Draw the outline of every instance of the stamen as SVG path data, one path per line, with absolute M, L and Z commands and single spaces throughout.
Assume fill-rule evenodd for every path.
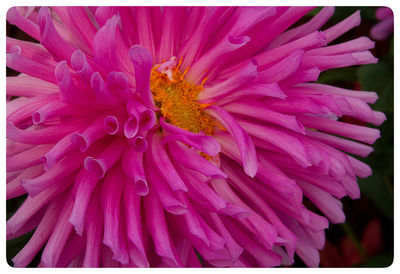
M 177 66 L 178 70 L 183 60 L 183 57 L 181 57 Z
M 200 86 L 203 87 L 203 86 L 207 80 L 208 78 L 208 76 L 206 77 L 202 80 L 202 82 Z
M 184 77 L 190 68 L 190 66 L 186 68 L 182 75 L 182 77 Z
M 182 61 L 182 57 L 177 66 L 168 66 L 167 63 L 154 66 L 151 73 L 150 82 L 150 86 L 155 104 L 160 111 L 157 117 L 164 116 L 166 121 L 178 127 L 196 133 L 203 132 L 208 135 L 211 135 L 215 126 L 217 126 L 217 122 L 209 115 L 204 112 L 204 108 L 209 104 L 202 104 L 197 101 L 199 92 L 203 90 L 203 87 L 199 85 L 195 85 L 185 80 L 184 77 L 189 69 L 189 66 L 182 74 L 178 68 Z M 207 79 L 206 77 L 203 82 Z

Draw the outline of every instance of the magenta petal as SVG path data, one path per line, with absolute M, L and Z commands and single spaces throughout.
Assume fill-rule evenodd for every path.
M 211 156 L 217 155 L 220 151 L 220 147 L 217 141 L 213 137 L 205 135 L 197 134 L 190 132 L 175 126 L 166 122 L 164 117 L 160 117 L 160 123 L 163 129 L 170 133 L 172 135 L 168 135 L 163 139 L 163 143 L 171 141 L 179 141 L 183 143 L 193 147 Z
M 85 129 L 82 133 L 75 132 L 72 136 L 72 142 L 83 152 L 87 151 L 88 149 L 92 144 L 106 135 L 106 130 L 104 127 L 104 118 L 106 117 L 101 116 L 95 120 L 87 127 Z
M 130 177 L 133 181 L 136 186 L 136 190 L 138 195 L 144 196 L 148 194 L 149 190 L 143 165 L 144 165 L 143 160 L 143 153 L 136 151 L 136 149 L 132 147 L 128 147 L 124 152 L 121 161 L 123 169 L 126 175 Z
M 128 249 L 133 250 L 130 253 L 131 260 L 135 262 L 139 267 L 148 267 L 149 263 L 146 257 L 143 241 L 143 236 L 141 222 L 141 217 L 140 208 L 141 198 L 137 194 L 138 191 L 132 183 L 127 182 L 124 189 L 123 194 L 123 201 L 125 209 L 127 230 L 127 236 L 132 246 L 128 245 Z
M 42 7 L 39 11 L 39 19 L 38 23 L 40 30 L 41 39 L 40 40 L 41 44 L 52 54 L 57 61 L 66 59 L 69 61 L 71 56 L 74 51 L 73 47 L 65 41 L 63 39 L 59 34 L 56 29 L 53 23 L 52 19 L 50 15 L 50 10 L 46 7 Z
M 73 203 L 72 196 L 68 195 L 64 203 L 59 216 L 55 225 L 52 231 L 52 233 L 44 249 L 42 254 L 41 261 L 44 267 L 55 267 L 59 260 L 62 255 L 62 252 L 67 241 L 69 235 L 73 229 L 72 224 L 68 223 L 68 219 L 72 209 Z
M 345 221 L 345 216 L 343 211 L 341 202 L 330 195 L 326 192 L 310 184 L 300 181 L 296 181 L 301 187 L 304 192 L 304 195 L 308 197 L 329 219 L 333 223 L 341 223 Z
M 74 133 L 72 133 L 67 135 L 56 143 L 48 152 L 41 157 L 41 159 L 44 163 L 44 168 L 46 171 L 51 168 L 64 156 L 72 149 L 76 146 L 74 145 L 72 141 L 72 137 Z
M 13 171 L 27 168 L 37 164 L 41 163 L 41 158 L 43 154 L 48 152 L 52 146 L 50 145 L 39 145 L 11 157 L 7 157 L 6 162 L 6 170 L 9 171 Z
M 77 50 L 75 51 L 74 51 L 71 57 L 71 67 L 80 75 L 85 79 L 89 81 L 94 71 L 93 69 L 87 60 L 85 55 L 82 51 L 78 50 Z
M 212 163 L 201 156 L 195 151 L 192 149 L 187 148 L 187 147 L 176 142 L 169 142 L 168 145 L 170 153 L 174 159 L 185 167 L 196 171 L 208 177 L 217 178 L 227 178 L 227 175 Z
M 153 168 L 158 169 L 159 173 L 164 179 L 165 181 L 173 191 L 181 190 L 187 192 L 188 190 L 185 184 L 176 171 L 165 149 L 162 144 L 162 139 L 160 134 L 156 133 L 151 137 L 150 149 L 149 154 L 152 159 L 153 163 Z
M 151 191 L 144 199 L 145 208 L 147 217 L 146 222 L 149 233 L 152 237 L 154 242 L 156 253 L 163 258 L 164 262 L 165 262 L 170 266 L 178 266 L 180 263 L 176 256 L 176 252 L 172 243 L 171 242 L 162 206 L 156 195 Z
M 111 71 L 107 76 L 107 83 L 108 87 L 112 93 L 116 95 L 123 100 L 127 100 L 131 97 L 131 93 L 130 89 L 128 76 L 125 73 L 121 72 Z
M 126 107 L 128 112 L 132 115 L 139 117 L 139 127 L 142 131 L 144 130 L 148 130 L 154 127 L 157 121 L 157 119 L 154 111 L 146 107 L 142 104 L 139 102 L 135 100 L 128 100 Z
M 237 146 L 240 152 L 243 163 L 245 173 L 251 177 L 254 177 L 257 172 L 257 162 L 256 153 L 254 145 L 252 141 L 248 135 L 229 113 L 223 109 L 217 106 L 210 106 L 206 108 L 207 113 L 208 112 L 223 124 L 226 129 L 228 130 L 235 140 Z
M 138 132 L 139 126 L 139 122 L 138 117 L 131 115 L 126 122 L 124 126 L 124 134 L 126 138 L 133 138 L 136 134 Z
M 81 236 L 83 232 L 83 229 L 85 221 L 86 213 L 90 198 L 96 185 L 98 181 L 97 175 L 82 168 L 78 173 L 75 179 L 76 193 L 74 205 L 70 216 L 69 221 L 74 227 L 77 234 Z
M 146 138 L 145 137 L 136 135 L 135 137 L 129 140 L 128 139 L 128 143 L 134 147 L 136 151 L 140 152 L 144 152 L 146 151 L 148 147 L 148 143 Z
M 116 71 L 131 70 L 131 65 L 126 57 L 128 54 L 128 49 L 123 39 L 119 25 L 120 19 L 118 15 L 115 15 L 108 19 L 104 26 L 101 27 L 97 32 L 93 40 L 92 44 L 94 57 L 94 61 L 98 64 L 100 69 L 106 74 L 112 71 Z
M 40 129 L 35 130 L 27 129 L 23 130 L 16 127 L 13 123 L 9 122 L 7 124 L 7 129 L 6 133 L 8 138 L 15 141 L 30 144 L 40 144 L 53 143 L 59 141 L 63 137 L 68 134 L 79 129 L 86 124 L 86 121 L 74 121 L 70 120 L 62 123 Z
M 258 119 L 263 120 L 269 123 L 276 124 L 301 134 L 305 134 L 305 130 L 301 123 L 297 121 L 295 116 L 282 114 L 271 110 L 267 107 L 257 101 L 253 100 L 243 100 L 239 102 L 235 102 L 225 105 L 224 104 L 224 109 L 231 113 L 235 113 Z
M 37 165 L 26 169 L 19 174 L 14 178 L 7 182 L 6 189 L 6 195 L 7 199 L 11 199 L 19 196 L 26 193 L 25 189 L 22 185 L 22 180 L 36 177 L 40 175 L 44 172 L 42 167 L 41 165 Z
M 124 264 L 128 263 L 129 260 L 127 248 L 125 240 L 120 238 L 120 230 L 123 223 L 120 222 L 121 214 L 121 202 L 122 192 L 126 179 L 123 175 L 122 169 L 118 166 L 116 166 L 108 173 L 104 180 L 104 183 L 101 192 L 101 204 L 104 214 L 104 232 L 103 243 L 112 249 L 114 259 Z
M 329 43 L 348 31 L 353 28 L 359 25 L 361 21 L 360 11 L 358 10 L 348 17 L 342 21 L 324 31 L 326 35 L 327 39 L 328 44 Z
M 55 71 L 55 76 L 57 80 L 57 84 L 60 90 L 60 97 L 61 101 L 71 104 L 83 105 L 88 102 L 85 96 L 85 92 L 78 87 L 72 79 L 71 73 L 66 61 L 64 60 L 57 64 Z
M 187 207 L 177 200 L 175 196 L 168 185 L 162 180 L 160 175 L 157 170 L 153 170 L 148 168 L 154 165 L 151 158 L 146 154 L 145 158 L 146 160 L 145 170 L 149 185 L 149 193 L 154 190 L 157 196 L 165 210 L 175 215 L 180 215 L 186 213 Z
M 116 106 L 118 102 L 117 100 L 106 85 L 105 81 L 104 81 L 99 72 L 94 72 L 91 76 L 90 81 L 91 87 L 92 87 L 96 97 L 97 102 L 101 104 L 106 105 Z
M 68 156 L 64 158 L 46 172 L 36 178 L 26 179 L 22 181 L 22 185 L 31 196 L 35 196 L 42 192 L 47 190 L 49 187 L 60 184 L 58 183 L 67 177 L 73 173 L 81 166 L 84 155 L 79 154 L 74 157 L 74 161 L 71 161 Z
M 209 206 L 218 212 L 221 212 L 228 207 L 228 202 L 223 199 L 212 190 L 208 185 L 208 178 L 197 173 L 191 172 L 185 168 L 179 166 L 178 170 L 183 179 L 184 178 L 188 185 L 189 190 L 188 195 L 193 199 L 200 203 L 204 200 L 204 204 Z
M 258 75 L 257 68 L 257 63 L 253 58 L 245 68 L 234 75 L 227 80 L 204 89 L 204 91 L 200 92 L 198 98 L 199 102 L 206 103 L 214 102 L 230 93 L 234 92 L 234 90 L 244 85 L 248 82 L 254 79 Z
M 296 50 L 291 54 L 278 63 L 260 72 L 259 76 L 258 76 L 256 81 L 263 83 L 273 83 L 281 81 L 285 79 L 294 73 L 298 70 L 302 61 L 303 53 L 304 55 L 304 50 Z
M 247 44 L 251 39 L 250 37 L 246 36 L 228 36 L 215 46 L 211 49 L 194 63 L 190 69 L 187 74 L 187 79 L 194 83 L 200 83 L 204 77 L 206 70 L 211 68 L 221 62 L 222 58 L 220 58 L 230 54 L 241 47 Z M 210 74 L 210 72 L 207 73 Z
M 82 48 L 86 51 L 90 51 L 93 39 L 97 30 L 93 22 L 91 17 L 88 13 L 86 7 L 59 7 L 55 6 L 57 7 L 52 7 L 59 17 L 65 26 L 74 37 L 75 42 L 79 48 Z
M 134 66 L 135 71 L 135 75 L 136 91 L 145 105 L 151 109 L 155 110 L 156 109 L 150 89 L 150 82 L 149 82 L 151 71 L 153 64 L 152 56 L 150 54 L 145 48 L 139 45 L 133 45 L 129 50 L 129 56 Z
M 379 130 L 362 126 L 355 125 L 337 121 L 316 117 L 306 116 L 302 115 L 297 117 L 303 125 L 307 127 L 312 128 L 339 135 L 356 140 L 369 144 L 373 144 L 380 136 Z
M 95 158 L 88 156 L 84 161 L 84 167 L 89 171 L 94 172 L 99 179 L 103 178 L 108 170 L 118 161 L 125 147 L 125 141 L 121 138 L 117 138 L 110 144 Z
M 8 22 L 11 24 L 15 25 L 29 35 L 39 41 L 40 39 L 40 34 L 39 27 L 33 22 L 26 17 L 20 14 L 20 13 L 17 8 L 18 7 L 11 7 L 8 11 L 6 17 Z
M 12 260 L 15 267 L 26 267 L 33 259 L 39 250 L 43 247 L 50 236 L 56 223 L 61 210 L 62 203 L 54 201 L 49 204 L 46 210 L 45 214 L 42 219 L 28 243 L 19 252 Z
M 42 95 L 49 95 L 53 93 L 58 93 L 59 91 L 57 86 L 49 82 L 23 74 L 18 75 L 20 76 L 14 77 L 6 77 L 6 92 L 8 96 L 14 96 L 30 98 L 31 97 L 36 97 Z
M 118 117 L 112 116 L 108 116 L 104 118 L 104 128 L 107 133 L 107 134 L 111 135 L 115 135 L 119 130 L 119 122 L 117 118 Z
M 222 105 L 228 102 L 242 99 L 243 98 L 248 98 L 253 97 L 259 99 L 263 97 L 267 97 L 283 99 L 287 97 L 286 95 L 275 82 L 272 84 L 256 84 L 248 85 L 230 94 L 218 101 L 218 104 Z
M 57 82 L 54 76 L 54 67 L 52 66 L 46 65 L 30 59 L 24 56 L 21 52 L 22 51 L 20 46 L 13 46 L 9 51 L 6 56 L 6 65 L 11 68 L 22 73 L 32 76 L 39 79 L 47 81 L 51 83 L 55 83 Z

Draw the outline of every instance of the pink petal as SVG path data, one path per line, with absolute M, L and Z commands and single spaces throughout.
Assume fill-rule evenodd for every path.
M 235 120 L 230 114 L 223 109 L 217 106 L 210 106 L 205 109 L 209 113 L 222 123 L 224 127 L 228 130 L 235 140 L 237 146 L 240 152 L 243 163 L 245 173 L 251 177 L 254 177 L 257 172 L 257 163 L 256 152 L 253 144 L 249 136 Z
M 39 145 L 11 157 L 7 157 L 6 162 L 6 167 L 7 171 L 12 171 L 16 170 L 25 169 L 34 165 L 41 163 L 41 158 L 43 154 L 49 151 L 52 146 L 50 145 Z
M 155 165 L 153 161 L 151 156 L 146 153 L 145 157 L 146 163 L 145 161 L 145 166 L 146 178 L 148 179 L 149 189 L 149 194 L 151 191 L 155 191 L 158 198 L 165 210 L 173 214 L 179 215 L 186 213 L 187 207 L 177 200 L 170 188 L 162 178 L 157 169 L 149 169 Z
M 353 28 L 359 25 L 361 21 L 360 11 L 358 10 L 348 17 L 342 21 L 324 31 L 326 35 L 327 39 L 328 44 L 329 43 L 348 31 Z
M 14 267 L 26 267 L 32 261 L 35 256 L 45 244 L 53 231 L 53 229 L 61 212 L 61 208 L 63 204 L 58 201 L 52 201 L 47 208 L 45 214 L 42 218 L 38 226 L 29 241 L 18 253 L 12 260 L 14 263 Z
M 83 168 L 81 168 L 75 178 L 74 183 L 76 190 L 74 205 L 70 216 L 69 221 L 74 227 L 77 234 L 82 236 L 85 220 L 87 210 L 90 198 L 98 181 L 97 176 L 93 173 L 88 171 Z
M 26 17 L 20 14 L 20 13 L 17 8 L 18 7 L 11 7 L 7 12 L 6 18 L 9 23 L 15 25 L 29 35 L 37 40 L 40 40 L 40 34 L 39 27 L 33 22 Z
M 164 117 L 161 117 L 160 120 L 161 127 L 170 134 L 163 138 L 163 144 L 171 141 L 179 141 L 205 153 L 211 156 L 214 156 L 218 154 L 220 150 L 220 147 L 217 141 L 213 137 L 205 135 L 200 134 L 196 134 L 180 128 L 166 122 Z
M 134 184 L 138 195 L 144 196 L 148 194 L 149 189 L 143 165 L 143 153 L 137 151 L 132 147 L 128 147 L 123 154 L 121 162 L 124 171 L 126 175 L 133 179 Z
M 217 178 L 227 178 L 227 175 L 209 161 L 202 157 L 197 152 L 192 149 L 187 148 L 187 147 L 176 142 L 168 142 L 168 146 L 170 153 L 174 159 L 174 160 L 178 162 L 185 167 L 196 171 L 208 177 Z
M 162 206 L 159 200 L 155 194 L 151 190 L 148 195 L 143 198 L 144 202 L 144 207 L 146 211 L 146 223 L 147 229 L 149 233 L 153 239 L 155 247 L 156 253 L 161 256 L 164 262 L 171 266 L 176 266 L 180 265 L 179 258 L 178 260 L 174 246 L 171 242 L 169 233 Z
M 68 59 L 69 60 L 71 56 L 74 51 L 73 47 L 65 41 L 63 39 L 59 34 L 56 29 L 54 25 L 50 14 L 50 10 L 46 7 L 42 7 L 39 11 L 39 19 L 38 23 L 40 30 L 40 41 L 43 46 L 50 52 L 57 61 Z
M 227 80 L 204 89 L 204 91 L 200 92 L 198 98 L 199 102 L 206 103 L 214 102 L 223 97 L 224 97 L 230 93 L 232 93 L 237 89 L 244 85 L 255 78 L 258 74 L 257 69 L 257 64 L 255 60 L 251 60 L 248 65 L 239 72 L 232 77 Z
M 349 138 L 370 144 L 373 144 L 380 136 L 379 130 L 371 128 L 355 125 L 337 121 L 316 117 L 315 117 L 301 115 L 297 116 L 299 120 L 304 126 L 343 136 Z
M 158 169 L 159 173 L 164 179 L 165 181 L 173 191 L 181 190 L 187 192 L 188 190 L 185 184 L 176 171 L 165 149 L 162 144 L 162 138 L 160 134 L 156 133 L 151 137 L 150 150 L 150 155 L 149 155 L 152 159 L 153 164 L 153 168 Z
M 93 193 L 89 206 L 88 204 L 88 211 L 87 216 L 85 221 L 86 241 L 86 247 L 84 260 L 81 267 L 100 267 L 100 256 L 102 245 L 102 241 L 104 221 L 103 212 L 100 206 L 99 193 L 101 191 L 97 191 L 94 195 Z
M 133 45 L 129 50 L 129 57 L 133 64 L 135 72 L 136 91 L 139 96 L 144 104 L 151 109 L 155 110 L 156 109 L 152 95 L 150 89 L 150 83 L 149 78 L 150 80 L 151 69 L 153 65 L 152 57 L 148 51 L 143 47 L 139 45 Z
M 233 52 L 243 46 L 247 44 L 251 39 L 247 36 L 228 36 L 222 40 L 194 63 L 192 65 L 186 76 L 189 81 L 193 83 L 200 83 L 206 74 L 204 72 L 211 67 L 211 68 L 221 62 L 221 58 L 225 56 L 229 56 Z M 206 75 L 210 76 L 210 72 Z
M 15 70 L 45 81 L 52 83 L 56 83 L 57 81 L 54 75 L 54 67 L 52 66 L 46 65 L 30 59 L 26 57 L 21 54 L 21 47 L 17 46 L 13 46 L 9 51 L 6 56 L 6 65 L 11 68 Z
M 224 109 L 231 113 L 239 114 L 258 119 L 287 128 L 287 129 L 292 130 L 301 134 L 305 134 L 305 131 L 302 125 L 296 120 L 295 116 L 282 114 L 268 109 L 267 107 L 260 103 L 254 100 L 242 100 L 244 101 L 229 103 L 231 104 L 224 105 Z
M 55 225 L 52 230 L 50 237 L 44 249 L 41 257 L 41 261 L 44 267 L 55 267 L 57 264 L 61 256 L 69 236 L 73 229 L 72 225 L 68 223 L 69 216 L 71 212 L 73 205 L 72 195 L 67 195 L 67 197 L 65 200 L 59 216 Z
M 310 184 L 300 181 L 296 181 L 300 186 L 304 192 L 304 195 L 308 198 L 323 212 L 325 216 L 327 216 L 330 221 L 335 224 L 337 223 L 341 223 L 345 221 L 345 216 L 343 211 L 341 202 L 330 195 L 326 192 Z
M 125 140 L 121 138 L 115 138 L 99 155 L 94 158 L 90 156 L 86 157 L 84 161 L 84 167 L 89 171 L 94 172 L 99 179 L 103 178 L 109 169 L 119 160 L 122 153 L 125 147 Z
M 131 260 L 140 267 L 149 267 L 149 263 L 147 259 L 143 243 L 143 236 L 142 232 L 140 207 L 141 199 L 137 194 L 138 190 L 131 182 L 126 182 L 123 193 L 123 201 L 125 209 L 125 213 L 127 229 L 127 237 L 132 245 L 128 244 L 129 249 L 131 250 L 130 253 Z
M 104 232 L 103 243 L 109 247 L 113 253 L 113 258 L 123 264 L 127 264 L 129 260 L 126 242 L 120 238 L 120 228 L 122 224 L 120 223 L 121 211 L 120 201 L 122 196 L 122 192 L 126 179 L 123 175 L 122 169 L 118 166 L 116 166 L 106 175 L 101 192 L 101 204 L 104 214 Z
M 6 89 L 7 95 L 12 96 L 24 97 L 28 98 L 43 95 L 49 95 L 53 93 L 58 93 L 59 91 L 58 87 L 55 85 L 46 81 L 26 75 L 22 74 L 16 77 L 7 77 L 6 82 Z

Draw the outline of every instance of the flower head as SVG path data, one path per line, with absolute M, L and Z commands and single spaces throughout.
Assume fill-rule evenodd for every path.
M 373 150 L 371 146 L 379 136 L 379 130 L 340 121 L 344 115 L 379 126 L 386 119 L 383 113 L 374 111 L 368 106 L 377 100 L 377 93 L 351 90 L 315 83 L 320 72 L 330 69 L 378 62 L 369 51 L 375 44 L 365 36 L 336 45 L 327 45 L 360 23 L 359 11 L 331 28 L 319 31 L 335 10 L 331 7 L 324 8 L 307 23 L 289 28 L 312 9 L 307 7 L 79 7 L 10 8 L 6 19 L 41 43 L 32 43 L 7 37 L 7 66 L 20 72 L 20 76 L 7 78 L 7 199 L 28 194 L 22 205 L 7 222 L 7 239 L 17 237 L 36 228 L 29 242 L 13 259 L 14 266 L 25 267 L 43 246 L 40 266 L 49 267 L 77 266 L 94 267 L 128 266 L 161 267 L 235 266 L 239 267 L 291 265 L 296 254 L 309 266 L 319 266 L 318 250 L 324 246 L 324 231 L 330 223 L 343 222 L 345 218 L 340 199 L 346 195 L 356 199 L 360 196 L 356 177 L 366 177 L 372 173 L 369 167 L 349 154 L 365 157 Z M 321 211 L 317 214 L 303 204 L 305 196 Z

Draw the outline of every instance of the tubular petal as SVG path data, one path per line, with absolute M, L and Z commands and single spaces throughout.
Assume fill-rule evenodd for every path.
M 143 162 L 144 158 L 143 157 L 143 152 L 138 152 L 134 147 L 128 147 L 123 154 L 121 161 L 123 169 L 126 175 L 133 179 L 135 185 L 136 185 L 135 189 L 136 189 L 138 195 L 143 196 L 147 195 L 149 191 L 146 176 L 144 171 Z
M 11 171 L 18 170 L 30 167 L 37 164 L 41 163 L 41 155 L 42 155 L 50 150 L 51 146 L 52 145 L 39 145 L 11 157 L 7 157 L 6 162 L 6 167 L 7 171 Z
M 94 172 L 99 179 L 103 178 L 107 172 L 119 159 L 125 146 L 125 141 L 121 138 L 117 138 L 112 142 L 95 158 L 89 156 L 85 158 L 84 163 L 84 167 L 89 171 Z

